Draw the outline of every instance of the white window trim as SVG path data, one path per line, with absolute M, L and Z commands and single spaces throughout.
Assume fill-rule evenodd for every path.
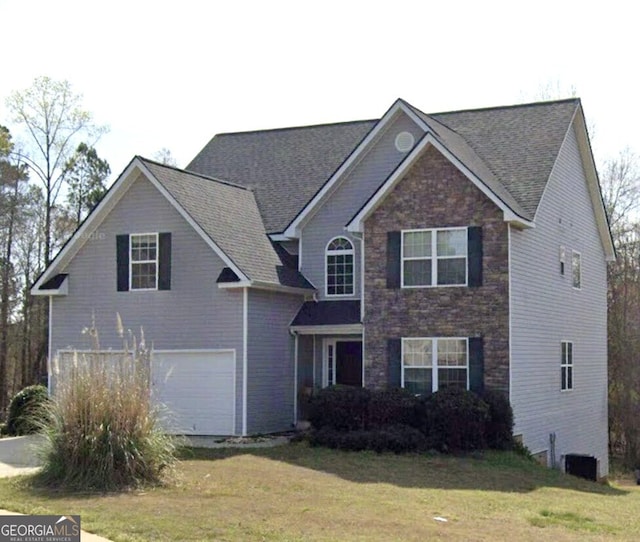
M 432 394 L 439 389 L 438 374 L 438 368 L 453 368 L 449 366 L 438 366 L 437 361 L 437 344 L 439 340 L 461 340 L 465 341 L 466 349 L 466 363 L 465 367 L 467 379 L 466 385 L 466 389 L 469 390 L 470 383 L 469 379 L 470 375 L 469 359 L 470 355 L 469 348 L 469 341 L 468 337 L 403 337 L 401 340 L 401 387 L 405 388 L 405 369 L 425 369 L 430 368 L 427 366 L 421 366 L 405 365 L 404 361 L 405 347 L 406 341 L 419 340 L 427 340 L 432 341 L 432 358 L 431 362 L 432 378 Z M 462 365 L 456 368 L 462 368 Z
M 129 291 L 158 291 L 159 267 L 159 254 L 160 250 L 159 245 L 159 236 L 158 232 L 150 232 L 146 233 L 135 233 L 129 234 Z M 139 260 L 134 262 L 132 256 L 132 247 L 133 243 L 132 241 L 134 237 L 142 237 L 145 236 L 154 236 L 156 245 L 156 256 L 155 260 Z M 133 267 L 134 263 L 136 264 L 155 263 L 156 267 L 155 280 L 155 288 L 135 288 L 133 285 Z
M 574 353 L 574 345 L 573 341 L 563 340 L 562 339 L 560 352 L 561 356 L 561 360 L 560 385 L 560 389 L 561 393 L 564 393 L 573 391 L 575 387 L 574 384 L 574 365 L 573 361 Z M 562 381 L 562 374 L 564 370 L 570 368 L 571 370 L 571 386 L 569 387 L 563 388 Z M 568 352 L 568 345 L 571 345 L 571 357 L 569 361 L 568 355 L 566 361 L 563 355 L 563 347 L 566 343 L 567 347 L 567 354 Z M 567 377 L 569 371 L 567 370 Z M 568 384 L 568 377 L 566 380 Z
M 468 239 L 468 227 L 447 227 L 443 228 L 435 228 L 413 229 L 401 230 L 401 254 L 400 261 L 401 287 L 409 289 L 418 288 L 431 288 L 464 287 L 468 286 L 468 260 L 469 256 Z M 460 256 L 437 256 L 437 233 L 442 231 L 464 231 L 467 235 L 467 251 L 464 256 L 465 262 L 465 279 L 464 283 L 458 284 L 437 284 L 437 264 L 439 260 L 463 258 Z M 404 237 L 405 233 L 414 233 L 417 232 L 431 232 L 431 257 L 415 257 L 405 258 L 404 253 Z M 405 261 L 427 260 L 431 259 L 431 275 L 432 283 L 429 285 L 405 285 L 404 280 L 404 265 Z
M 572 285 L 573 289 L 577 290 L 581 290 L 582 282 L 582 264 L 581 253 L 577 251 L 573 250 L 572 253 L 572 264 L 571 275 Z M 575 285 L 575 280 L 574 276 L 575 268 L 574 270 L 575 264 L 575 259 L 577 255 L 578 261 L 578 286 Z
M 335 298 L 353 297 L 355 294 L 355 249 L 353 241 L 344 235 L 340 235 L 330 239 L 325 248 L 324 268 L 325 282 L 325 293 L 326 297 Z M 329 256 L 336 256 L 339 255 L 352 255 L 352 274 L 351 293 L 341 294 L 330 294 L 328 280 L 329 275 L 328 270 L 328 266 Z M 352 249 L 346 250 L 329 250 L 329 246 L 338 239 L 344 239 L 350 243 Z
M 344 342 L 363 342 L 361 338 L 339 338 L 328 338 L 323 340 L 324 347 L 323 348 L 322 388 L 332 385 L 335 385 L 336 371 L 336 359 L 337 343 Z M 332 379 L 332 383 L 329 378 L 329 368 L 331 364 Z M 363 369 L 364 367 L 364 360 L 363 362 Z

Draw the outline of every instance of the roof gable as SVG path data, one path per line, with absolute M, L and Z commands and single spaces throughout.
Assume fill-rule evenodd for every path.
M 515 213 L 513 207 L 507 204 L 484 182 L 455 155 L 431 132 L 427 132 L 420 142 L 416 145 L 412 151 L 378 189 L 356 213 L 346 226 L 347 230 L 353 232 L 362 232 L 364 222 L 423 154 L 428 147 L 433 146 L 441 153 L 464 175 L 492 201 L 499 208 L 503 211 L 505 220 L 514 222 L 529 228 L 532 224 L 524 217 L 524 213 Z M 515 203 L 515 208 L 519 210 L 519 206 Z M 510 202 L 513 198 L 507 198 Z
M 353 150 L 342 164 L 328 179 L 309 202 L 303 207 L 295 218 L 289 225 L 284 233 L 286 237 L 293 238 L 299 237 L 301 229 L 343 183 L 362 160 L 366 160 L 366 157 L 373 148 L 384 136 L 385 131 L 397 120 L 403 115 L 418 126 L 421 133 L 427 128 L 424 124 L 407 105 L 403 100 L 397 100 L 374 126 L 367 135 Z M 372 179 L 379 182 L 380 180 Z
M 301 289 L 313 289 L 295 270 L 286 269 L 267 236 L 252 192 L 246 188 L 187 172 L 136 156 L 120 176 L 100 203 L 83 223 L 32 287 L 32 293 L 48 295 L 46 291 L 40 291 L 77 253 L 85 242 L 107 216 L 141 173 L 156 187 L 226 264 L 240 280 L 239 286 L 265 286 Z

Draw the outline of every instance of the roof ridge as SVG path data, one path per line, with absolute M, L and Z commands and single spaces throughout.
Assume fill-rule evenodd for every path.
M 553 100 L 538 101 L 500 106 L 494 106 L 478 108 L 473 108 L 431 113 L 422 113 L 430 117 L 436 115 L 445 115 L 463 113 L 502 110 L 532 107 L 545 106 L 564 103 L 574 102 L 578 105 L 582 103 L 579 97 L 571 97 L 573 98 L 568 98 Z
M 248 191 L 252 191 L 250 187 L 244 186 L 225 180 L 192 171 L 167 164 L 164 164 L 144 157 L 140 155 L 134 156 L 144 162 L 150 163 L 161 167 L 183 173 L 206 180 L 230 186 L 230 187 L 237 188 Z
M 342 126 L 352 124 L 361 124 L 366 123 L 377 122 L 381 119 L 366 119 L 362 120 L 357 120 L 337 122 L 293 126 L 274 128 L 260 129 L 232 132 L 224 132 L 215 134 L 214 137 L 224 136 L 253 134 L 257 133 L 278 132 L 297 130 L 328 127 Z

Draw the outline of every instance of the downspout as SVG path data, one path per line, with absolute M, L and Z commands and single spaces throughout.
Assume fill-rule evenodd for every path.
M 248 289 L 246 286 L 243 290 L 243 369 L 242 392 L 242 436 L 247 436 L 247 397 L 248 375 Z
M 293 403 L 294 407 L 293 412 L 293 427 L 296 427 L 298 419 L 298 359 L 299 337 L 298 332 L 291 332 L 294 337 L 294 392 Z
M 47 364 L 47 386 L 49 397 L 52 393 L 52 386 L 51 377 L 53 365 L 52 364 L 52 347 L 53 325 L 53 296 L 48 296 L 49 302 L 49 308 L 48 331 L 48 341 Z

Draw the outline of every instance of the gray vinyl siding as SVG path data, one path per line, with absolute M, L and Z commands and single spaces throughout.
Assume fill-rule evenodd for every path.
M 523 434 L 525 445 L 534 453 L 550 450 L 550 434 L 555 433 L 555 455 L 558 466 L 567 452 L 594 455 L 600 460 L 600 475 L 608 473 L 607 418 L 607 302 L 605 254 L 598 233 L 574 131 L 570 129 L 546 189 L 535 219 L 536 228 L 522 231 L 511 228 L 511 396 L 515 417 L 515 434 Z M 561 392 L 561 341 L 573 341 L 573 390 Z M 571 252 L 575 250 L 582 254 L 582 290 L 572 288 Z M 560 245 L 566 248 L 565 275 L 561 276 L 559 260 Z
M 395 137 L 399 132 L 408 131 L 413 134 L 417 143 L 422 134 L 420 128 L 402 112 L 378 137 L 369 149 L 351 169 L 340 184 L 304 227 L 301 234 L 301 271 L 318 290 L 319 299 L 326 299 L 325 274 L 325 250 L 330 240 L 338 236 L 348 237 L 354 246 L 354 294 L 345 299 L 360 298 L 360 261 L 361 246 L 359 242 L 345 232 L 345 226 L 397 166 L 407 154 L 399 152 L 394 145 Z M 332 296 L 328 299 L 339 299 Z
M 289 325 L 299 310 L 303 302 L 303 296 L 255 290 L 249 290 L 248 309 L 247 382 L 247 433 L 252 434 L 290 430 L 294 421 L 294 382 L 295 376 L 294 339 L 289 330 Z
M 82 333 L 83 328 L 90 327 L 93 316 L 100 334 L 100 346 L 104 349 L 121 349 L 123 343 L 116 335 L 116 313 L 120 314 L 125 327 L 132 330 L 137 336 L 143 328 L 147 343 L 160 350 L 187 349 L 236 349 L 236 422 L 242 418 L 242 291 L 220 290 L 215 281 L 224 265 L 222 261 L 176 210 L 145 177 L 140 176 L 108 216 L 91 235 L 64 271 L 69 274 L 69 295 L 53 298 L 51 330 L 52 356 L 60 349 L 88 349 L 91 345 L 87 336 Z M 116 235 L 123 233 L 172 232 L 172 269 L 171 290 L 116 292 Z

